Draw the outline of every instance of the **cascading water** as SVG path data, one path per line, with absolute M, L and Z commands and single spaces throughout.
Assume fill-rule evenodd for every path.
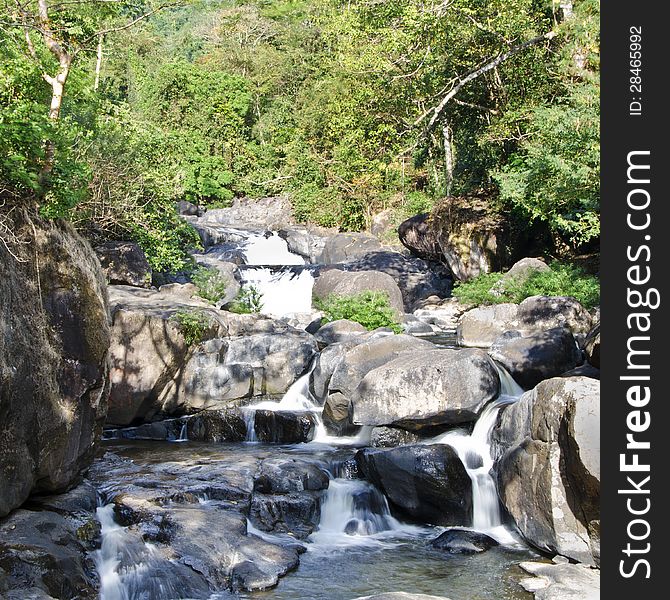
M 490 436 L 497 419 L 498 414 L 503 407 L 517 401 L 524 391 L 514 380 L 504 368 L 496 364 L 501 382 L 501 390 L 497 399 L 491 402 L 484 408 L 475 424 L 471 434 L 461 430 L 450 431 L 433 439 L 432 443 L 448 444 L 456 450 L 472 482 L 473 506 L 473 516 L 472 525 L 473 529 L 490 533 L 500 541 L 513 542 L 508 531 L 503 526 L 496 486 L 490 473 L 494 463 L 490 450 Z
M 271 235 L 267 235 L 255 233 L 249 233 L 243 248 L 243 252 L 247 260 L 246 261 L 248 265 L 272 266 L 301 265 L 305 265 L 305 260 L 300 256 L 291 252 L 286 241 L 280 237 L 273 231 Z

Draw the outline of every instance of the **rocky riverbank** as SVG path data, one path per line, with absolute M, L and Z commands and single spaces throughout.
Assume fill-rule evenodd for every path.
M 535 296 L 516 304 L 469 308 L 450 299 L 451 275 L 436 259 L 440 242 L 418 244 L 418 257 L 385 248 L 372 236 L 309 229 L 296 225 L 284 205 L 272 201 L 188 216 L 206 245 L 194 260 L 219 271 L 226 280 L 226 294 L 215 304 L 203 300 L 192 282 L 157 280 L 135 248 L 107 246 L 98 249 L 109 285 L 88 246 L 68 229 L 40 223 L 38 229 L 46 251 L 26 264 L 4 261 L 0 328 L 4 336 L 0 405 L 7 416 L 0 456 L 1 491 L 0 592 L 8 598 L 251 598 L 255 592 L 283 585 L 313 564 L 314 553 L 339 565 L 345 551 L 374 553 L 382 562 L 403 546 L 412 565 L 432 565 L 418 579 L 407 573 L 406 587 L 377 580 L 371 589 L 337 583 L 331 596 L 304 595 L 287 585 L 294 598 L 396 597 L 389 592 L 442 592 L 454 600 L 469 599 L 467 587 L 431 586 L 447 556 L 475 570 L 490 560 L 492 600 L 497 580 L 515 600 L 529 598 L 518 582 L 524 577 L 515 565 L 533 558 L 558 556 L 586 566 L 562 570 L 555 583 L 540 567 L 525 567 L 550 583 L 525 583 L 540 598 L 574 598 L 562 591 L 572 576 L 596 586 L 599 560 L 599 320 L 572 298 Z M 383 328 L 371 331 L 350 320 L 323 324 L 311 298 L 369 291 L 384 291 L 405 333 Z M 236 314 L 224 309 L 239 289 L 253 281 L 268 300 L 260 314 Z M 179 315 L 196 313 L 205 319 L 197 339 L 189 338 Z M 45 350 L 32 370 L 16 371 L 36 345 Z M 33 305 L 37 289 L 38 308 L 18 314 L 16 302 Z M 43 496 L 73 488 L 87 470 L 86 481 L 65 494 Z M 107 441 L 96 446 L 104 422 Z

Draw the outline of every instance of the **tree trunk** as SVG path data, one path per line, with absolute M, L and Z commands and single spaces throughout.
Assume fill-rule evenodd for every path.
M 98 39 L 97 52 L 97 57 L 95 70 L 95 74 L 94 91 L 98 92 L 97 91 L 99 87 L 100 78 L 103 56 L 103 47 L 104 35 L 100 34 Z
M 452 140 L 452 132 L 449 124 L 445 121 L 442 126 L 445 160 L 445 196 L 448 197 L 451 191 L 453 181 L 454 163 Z

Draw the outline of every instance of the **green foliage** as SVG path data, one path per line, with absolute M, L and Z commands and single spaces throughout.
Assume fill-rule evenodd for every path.
M 222 300 L 225 296 L 227 284 L 225 278 L 219 270 L 215 268 L 210 268 L 199 266 L 194 272 L 191 277 L 192 281 L 195 285 L 197 289 L 197 295 L 206 300 L 211 304 L 215 304 Z
M 381 292 L 366 291 L 352 296 L 341 296 L 331 295 L 324 299 L 315 299 L 314 305 L 325 313 L 325 322 L 329 322 L 342 319 L 352 320 L 359 323 L 369 330 L 373 330 L 382 327 L 389 327 L 396 333 L 401 333 L 402 329 L 390 304 L 388 294 Z
M 196 310 L 179 310 L 169 318 L 170 320 L 177 324 L 181 333 L 188 345 L 194 345 L 203 341 L 207 333 L 213 326 L 213 322 L 211 317 L 202 311 Z
M 260 313 L 263 307 L 263 297 L 261 293 L 256 287 L 251 284 L 247 284 L 242 286 L 235 300 L 228 305 L 227 310 L 234 313 L 241 314 L 245 314 Z
M 476 304 L 493 304 L 509 302 L 518 303 L 531 296 L 539 295 L 554 296 L 569 296 L 574 298 L 587 308 L 600 304 L 600 286 L 598 278 L 587 274 L 577 266 L 565 263 L 554 262 L 548 271 L 538 271 L 533 273 L 527 278 L 506 281 L 503 290 L 498 294 L 493 294 L 489 291 L 502 277 L 502 273 L 495 273 L 483 274 L 468 282 L 461 282 L 455 285 L 453 294 L 460 302 Z

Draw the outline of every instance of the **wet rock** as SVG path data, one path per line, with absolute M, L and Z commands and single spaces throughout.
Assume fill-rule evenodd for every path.
M 277 533 L 287 533 L 298 539 L 305 539 L 318 528 L 322 493 L 312 492 L 294 493 L 284 494 L 254 494 L 251 506 L 250 519 L 255 526 L 262 531 Z
M 343 319 L 330 322 L 320 327 L 314 335 L 320 349 L 322 349 L 331 344 L 353 342 L 362 335 L 368 333 L 367 329 L 359 323 L 352 321 Z
M 527 561 L 520 563 L 520 567 L 533 576 L 521 580 L 520 584 L 525 590 L 534 594 L 535 600 L 600 600 L 600 571 L 583 565 L 575 564 L 552 564 Z
M 359 597 L 353 600 L 449 600 L 449 598 L 430 595 L 401 592 L 390 592 L 388 593 L 376 594 L 371 596 Z
M 399 446 L 416 444 L 420 442 L 421 438 L 418 434 L 398 428 L 388 427 L 373 427 L 371 434 L 371 438 L 370 445 L 375 448 L 391 448 Z
M 447 445 L 415 445 L 382 450 L 368 449 L 359 451 L 356 456 L 360 468 L 366 479 L 383 491 L 392 505 L 411 518 L 437 525 L 467 525 L 471 522 L 472 500 L 472 483 L 455 450 Z
M 92 462 L 105 417 L 109 387 L 109 322 L 106 286 L 98 260 L 89 245 L 66 223 L 42 220 L 17 209 L 2 217 L 19 239 L 31 240 L 29 244 L 18 244 L 12 257 L 4 245 L 0 247 L 0 518 L 19 506 L 34 492 L 49 493 L 63 491 L 75 484 Z
M 479 350 L 421 349 L 398 358 L 368 372 L 360 383 L 352 400 L 353 410 L 352 422 L 358 425 L 394 425 L 411 430 L 417 430 L 429 426 L 447 424 L 456 424 L 476 420 L 479 410 L 489 401 L 497 397 L 500 387 L 500 381 L 495 365 L 485 353 Z
M 595 564 L 600 553 L 597 548 L 600 492 L 600 386 L 597 380 L 581 377 L 548 379 L 524 394 L 518 402 L 502 411 L 492 433 L 492 455 L 497 459 L 494 468 L 501 500 L 522 534 L 529 543 L 546 552 L 555 553 L 589 564 Z
M 303 257 L 311 264 L 317 263 L 319 258 L 323 251 L 327 241 L 334 233 L 332 230 L 310 227 L 311 228 L 294 227 L 278 231 L 279 236 L 285 240 L 290 251 Z
M 322 416 L 324 425 L 329 433 L 339 436 L 344 436 L 353 435 L 359 430 L 359 426 L 355 425 L 351 420 L 352 410 L 351 399 L 339 392 L 335 392 L 328 395 L 323 409 Z
M 600 369 L 600 323 L 598 322 L 596 326 L 590 331 L 586 337 L 584 345 L 584 349 L 588 363 L 597 369 Z
M 412 315 L 406 315 L 402 324 L 403 330 L 406 334 L 411 335 L 432 334 L 434 330 L 429 324 Z
M 484 552 L 500 544 L 495 539 L 481 532 L 470 530 L 454 528 L 444 532 L 430 543 L 435 548 L 453 554 L 474 554 Z
M 108 283 L 122 285 L 127 285 L 146 288 L 151 286 L 152 278 L 152 270 L 142 249 L 135 242 L 121 241 L 111 241 L 97 246 L 95 250 Z
M 381 245 L 379 241 L 376 237 L 361 233 L 342 233 L 333 236 L 327 239 L 322 252 L 317 261 L 320 264 L 329 265 L 348 262 L 364 255 L 372 251 L 381 250 Z
M 398 235 L 401 243 L 415 255 L 423 259 L 433 261 L 438 261 L 442 259 L 442 251 L 434 231 L 429 223 L 430 217 L 430 213 L 422 213 L 414 216 L 404 221 L 398 228 Z
M 330 296 L 353 296 L 368 291 L 387 293 L 391 307 L 398 316 L 404 314 L 404 306 L 402 294 L 396 282 L 390 275 L 377 271 L 360 271 L 356 272 L 342 271 L 338 269 L 331 269 L 322 272 L 316 280 L 314 285 L 313 294 L 316 298 L 325 299 Z
M 296 459 L 288 460 L 284 458 L 277 459 L 267 459 L 263 461 L 260 472 L 254 480 L 254 490 L 264 494 L 275 493 L 284 493 L 308 491 L 319 491 L 327 489 L 329 484 L 329 477 L 323 467 L 313 463 Z
M 61 514 L 47 510 L 36 511 L 19 509 L 0 522 L 0 595 L 11 591 L 15 598 L 30 598 L 53 597 L 66 600 L 97 598 L 97 577 L 92 559 L 87 553 L 93 549 L 91 538 L 97 537 L 97 532 L 91 537 L 85 532 L 97 523 L 93 513 L 68 514 L 66 510 Z
M 187 436 L 189 440 L 218 443 L 227 442 L 240 442 L 246 440 L 246 425 L 242 411 L 238 408 L 231 408 L 231 409 L 208 411 L 204 411 L 195 415 L 187 420 Z
M 316 419 L 312 413 L 289 411 L 256 410 L 255 415 L 255 430 L 258 440 L 262 442 L 288 444 L 309 442 L 314 438 L 316 431 Z
M 557 376 L 578 366 L 582 361 L 582 355 L 572 334 L 568 328 L 559 327 L 544 332 L 522 337 L 503 336 L 494 342 L 488 354 L 503 366 L 520 386 L 526 389 L 531 389 L 542 380 Z

